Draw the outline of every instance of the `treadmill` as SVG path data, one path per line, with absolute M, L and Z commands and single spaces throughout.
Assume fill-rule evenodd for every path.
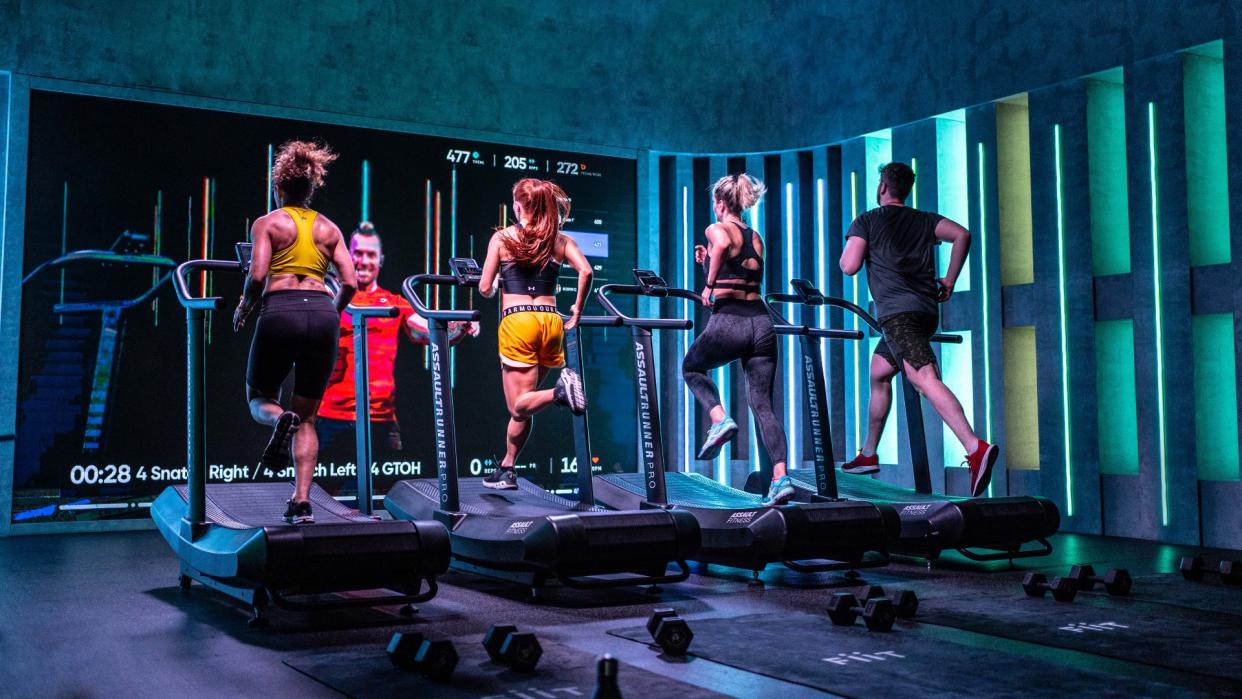
M 206 484 L 204 358 L 207 311 L 226 309 L 222 297 L 194 297 L 186 279 L 194 272 L 242 270 L 248 263 L 248 256 L 239 261 L 195 260 L 180 264 L 172 278 L 180 302 L 187 311 L 187 439 L 188 483 L 167 487 L 151 506 L 151 519 L 180 559 L 180 586 L 187 590 L 194 580 L 241 601 L 252 608 L 251 627 L 267 626 L 265 610 L 269 603 L 295 610 L 404 604 L 402 614 L 413 614 L 412 603 L 430 600 L 437 592 L 436 578 L 448 569 L 451 543 L 445 526 L 433 521 L 381 521 L 346 507 L 315 485 L 310 492 L 316 523 L 290 526 L 281 516 L 290 492 L 289 483 L 256 483 Z M 309 596 L 361 590 L 386 590 L 390 595 L 320 598 Z M 369 491 L 370 469 L 359 469 L 359 482 L 366 480 Z M 239 248 L 239 257 L 250 250 Z
M 555 495 L 521 477 L 516 490 L 488 490 L 477 477 L 460 482 L 455 415 L 449 376 L 448 322 L 476 320 L 482 316 L 478 310 L 431 310 L 418 292 L 422 285 L 477 287 L 481 273 L 476 261 L 467 257 L 450 259 L 451 275 L 419 274 L 405 279 L 402 292 L 429 327 L 434 429 L 438 479 L 405 479 L 394 484 L 385 497 L 385 508 L 397 519 L 435 519 L 448 526 L 452 543 L 453 568 L 522 584 L 538 599 L 546 582 L 554 578 L 569 588 L 592 589 L 682 582 L 690 576 L 686 559 L 699 548 L 700 534 L 698 522 L 686 512 L 629 508 L 617 513 L 595 505 L 590 495 L 590 468 L 579 468 L 579 499 L 575 501 Z M 673 574 L 667 570 L 671 563 L 678 568 Z
M 694 560 L 751 570 L 754 584 L 759 586 L 759 572 L 776 561 L 797 572 L 811 573 L 886 566 L 890 541 L 900 528 L 896 513 L 889 507 L 861 501 L 802 502 L 776 507 L 761 506 L 759 496 L 729 487 L 698 474 L 666 469 L 661 434 L 658 391 L 652 346 L 653 330 L 688 330 L 694 325 L 690 319 L 634 317 L 624 314 L 608 297 L 617 295 L 686 299 L 699 304 L 699 295 L 687 290 L 669 287 L 655 272 L 635 269 L 636 285 L 606 284 L 597 291 L 597 298 L 606 311 L 630 328 L 635 352 L 639 472 L 601 475 L 594 478 L 595 499 L 615 509 L 651 508 L 692 514 L 702 528 L 702 545 Z M 578 453 L 579 464 L 591 462 L 589 453 Z M 586 416 L 577 418 L 585 424 Z
M 1009 560 L 1047 555 L 1053 551 L 1047 539 L 1059 529 L 1060 512 L 1052 501 L 1037 497 L 969 498 L 933 493 L 922 416 L 921 397 L 903 374 L 904 410 L 915 483 L 913 491 L 864 475 L 838 473 L 832 444 L 827 388 L 823 369 L 820 338 L 862 340 L 861 331 L 849 339 L 841 335 L 825 335 L 811 323 L 803 326 L 791 326 L 773 304 L 796 304 L 802 308 L 802 320 L 813 320 L 816 309 L 825 306 L 840 308 L 855 315 L 875 333 L 882 334 L 878 321 L 863 309 L 846 300 L 822 295 L 808 280 L 792 280 L 793 294 L 769 294 L 765 297 L 780 334 L 799 334 L 802 352 L 804 382 L 811 413 L 811 427 L 816 477 L 812 479 L 803 469 L 788 472 L 801 500 L 814 501 L 843 497 L 889 504 L 897 510 L 902 524 L 894 551 L 928 560 L 929 564 L 945 550 L 954 550 L 974 561 Z M 932 337 L 933 342 L 961 343 L 961 335 L 939 334 Z M 753 473 L 746 490 L 758 493 L 765 483 Z M 804 327 L 812 332 L 789 332 L 791 327 Z M 1023 548 L 1034 541 L 1035 548 Z

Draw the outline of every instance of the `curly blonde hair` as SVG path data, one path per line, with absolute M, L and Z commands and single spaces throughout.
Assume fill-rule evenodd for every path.
M 292 140 L 281 145 L 276 155 L 272 171 L 272 181 L 284 200 L 296 203 L 308 203 L 316 189 L 323 186 L 328 165 L 337 159 L 338 155 L 326 145 L 313 142 Z

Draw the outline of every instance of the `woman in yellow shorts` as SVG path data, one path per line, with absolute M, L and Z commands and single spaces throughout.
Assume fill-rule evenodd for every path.
M 484 479 L 484 486 L 495 489 L 514 489 L 518 486 L 512 465 L 531 433 L 533 415 L 554 403 L 566 406 L 579 416 L 587 409 L 581 376 L 564 367 L 563 333 L 577 323 L 592 286 L 593 269 L 574 241 L 560 231 L 562 223 L 568 216 L 571 202 L 563 190 L 553 182 L 529 178 L 518 181 L 512 191 L 515 224 L 496 232 L 490 241 L 479 287 L 484 296 L 490 297 L 502 287 L 502 317 L 498 330 L 499 349 L 504 393 L 509 413 L 505 455 L 495 470 Z M 567 261 L 578 273 L 577 297 L 564 323 L 556 305 L 557 281 L 561 266 Z M 562 368 L 554 388 L 537 390 L 550 369 Z

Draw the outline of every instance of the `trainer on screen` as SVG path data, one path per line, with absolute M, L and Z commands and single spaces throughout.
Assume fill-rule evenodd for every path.
M 368 369 L 371 425 L 374 443 L 380 446 L 381 452 L 399 452 L 404 448 L 396 412 L 396 387 L 394 371 L 400 333 L 414 344 L 428 345 L 429 337 L 426 323 L 400 294 L 385 289 L 379 285 L 379 276 L 384 260 L 382 240 L 372 223 L 365 221 L 350 236 L 349 250 L 356 274 L 358 291 L 352 300 L 354 306 L 390 306 L 400 309 L 397 318 L 371 318 L 368 323 Z M 321 452 L 327 458 L 347 442 L 350 447 L 354 445 L 356 415 L 354 372 L 357 361 L 355 356 L 352 318 L 346 311 L 340 314 L 339 337 L 335 365 L 321 403 L 316 424 Z M 478 323 L 451 322 L 449 329 L 450 342 L 455 344 L 468 336 L 478 335 Z
M 265 468 L 282 468 L 289 463 L 288 441 L 292 438 L 296 488 L 283 518 L 293 525 L 314 522 L 309 493 L 318 457 L 318 440 L 313 422 L 336 360 L 339 314 L 349 304 L 356 291 L 355 270 L 340 229 L 326 217 L 309 208 L 314 193 L 323 185 L 328 165 L 338 157 L 327 146 L 293 140 L 280 146 L 272 172 L 273 189 L 281 208 L 256 219 L 250 232 L 254 250 L 244 293 L 233 317 L 234 331 L 240 331 L 252 310 L 261 305 L 250 349 L 246 380 L 250 413 L 257 422 L 274 427 L 260 460 Z M 280 387 L 292 369 L 295 377 L 290 409 L 286 411 L 279 401 Z M 334 300 L 324 282 L 330 263 L 336 266 L 341 287 Z M 298 429 L 309 422 L 310 429 Z
M 507 429 L 505 457 L 484 480 L 485 487 L 496 489 L 517 489 L 514 462 L 531 433 L 533 415 L 554 403 L 567 406 L 579 416 L 587 409 L 582 377 L 564 366 L 564 330 L 575 327 L 592 287 L 593 270 L 574 240 L 560 231 L 570 211 L 570 199 L 554 182 L 528 178 L 517 181 L 512 192 L 515 223 L 495 233 L 490 240 L 479 286 L 482 295 L 489 297 L 495 294 L 498 285 L 502 285 L 502 318 L 497 331 L 504 394 L 510 417 Z M 568 262 L 578 273 L 577 293 L 568 321 L 563 321 L 556 305 L 557 282 L 563 262 Z M 536 390 L 552 368 L 562 368 L 554 389 Z
M 866 263 L 868 284 L 883 334 L 871 360 L 867 436 L 858 456 L 841 467 L 844 473 L 867 474 L 880 470 L 876 451 L 892 402 L 892 379 L 899 372 L 898 356 L 904 363 L 904 376 L 929 402 L 966 449 L 973 497 L 985 492 L 1000 449 L 975 435 L 958 399 L 942 381 L 929 339 L 936 333 L 939 322 L 938 304 L 949 300 L 970 248 L 971 233 L 957 223 L 934 213 L 918 211 L 904 205 L 915 181 L 915 172 L 905 163 L 893 162 L 881 167 L 877 198 L 878 207 L 859 215 L 851 224 L 839 266 L 846 275 L 855 275 Z M 946 276 L 936 279 L 934 247 L 942 241 L 952 244 Z

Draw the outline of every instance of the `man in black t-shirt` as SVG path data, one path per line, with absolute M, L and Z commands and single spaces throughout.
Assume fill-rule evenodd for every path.
M 929 341 L 938 327 L 938 304 L 949 299 L 970 247 L 970 233 L 958 223 L 933 213 L 917 211 L 904 205 L 914 183 L 915 173 L 905 163 L 893 162 L 881 167 L 877 199 L 879 207 L 861 214 L 851 224 L 840 263 L 843 273 L 853 276 L 866 264 L 869 286 L 883 334 L 871 362 L 867 437 L 858 457 L 842 465 L 843 472 L 859 474 L 876 473 L 879 469 L 876 449 L 892 404 L 892 380 L 903 361 L 905 377 L 930 403 L 966 449 L 973 497 L 985 492 L 1000 449 L 975 435 L 958 399 L 940 378 L 937 362 Z M 942 241 L 951 242 L 951 257 L 945 278 L 935 278 L 935 246 Z

